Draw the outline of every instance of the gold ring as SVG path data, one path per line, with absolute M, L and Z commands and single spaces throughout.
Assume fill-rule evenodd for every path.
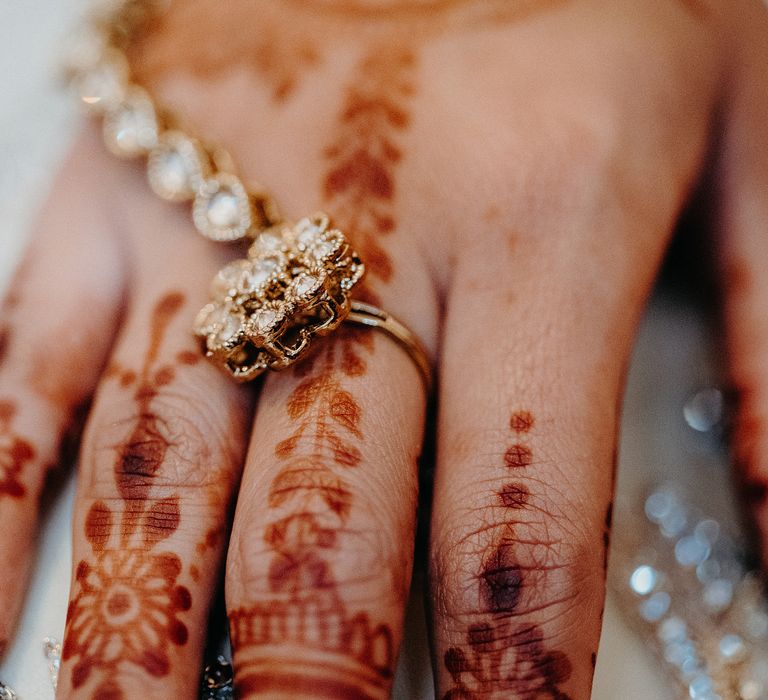
M 203 343 L 206 356 L 236 380 L 242 382 L 251 380 L 268 370 L 280 370 L 292 365 L 306 354 L 315 336 L 329 335 L 344 321 L 382 330 L 398 343 L 414 361 L 428 391 L 431 384 L 431 369 L 427 353 L 418 338 L 392 315 L 372 305 L 351 299 L 351 292 L 365 274 L 364 265 L 342 232 L 332 227 L 328 216 L 322 213 L 301 220 L 295 224 L 283 223 L 262 231 L 250 246 L 247 257 L 230 263 L 218 272 L 211 285 L 212 301 L 201 310 L 195 319 L 194 330 Z

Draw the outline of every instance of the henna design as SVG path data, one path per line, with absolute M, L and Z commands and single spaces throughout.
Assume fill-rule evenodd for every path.
M 708 16 L 709 12 L 705 2 L 701 0 L 678 0 L 683 10 L 697 20 L 703 20 Z
M 395 658 L 390 627 L 372 622 L 367 613 L 348 610 L 334 576 L 331 559 L 338 547 L 352 508 L 352 493 L 342 474 L 358 465 L 363 457 L 357 445 L 361 439 L 361 408 L 352 394 L 343 386 L 343 379 L 363 375 L 367 367 L 362 351 L 372 349 L 372 337 L 364 332 L 343 329 L 313 357 L 311 373 L 305 366 L 296 367 L 296 375 L 302 379 L 287 401 L 286 411 L 295 425 L 293 433 L 275 446 L 275 455 L 284 466 L 274 478 L 269 489 L 269 508 L 282 512 L 265 528 L 264 541 L 273 553 L 268 569 L 269 598 L 230 613 L 230 628 L 238 664 L 237 691 L 241 698 L 252 692 L 279 691 L 287 688 L 316 697 L 372 698 L 380 696 L 391 680 Z M 323 663 L 302 659 L 300 668 L 277 671 L 259 656 L 269 652 L 264 649 L 287 643 L 323 653 Z
M 291 4 L 305 11 L 314 11 L 314 16 L 336 22 L 336 31 L 341 28 L 338 20 L 364 21 L 368 30 L 379 28 L 397 36 L 404 32 L 413 41 L 424 41 L 432 36 L 437 36 L 450 31 L 465 31 L 469 28 L 509 24 L 546 11 L 564 4 L 570 0 L 310 0 L 290 0 Z M 683 2 L 696 2 L 696 0 L 679 0 Z
M 63 659 L 77 659 L 71 674 L 72 688 L 81 688 L 97 671 L 102 676 L 92 698 L 100 700 L 105 698 L 124 699 L 124 694 L 115 676 L 123 665 L 137 666 L 153 677 L 162 677 L 170 672 L 169 647 L 186 645 L 189 631 L 179 615 L 192 607 L 190 590 L 177 583 L 183 566 L 177 554 L 156 549 L 177 530 L 182 520 L 178 496 L 151 499 L 152 478 L 163 464 L 169 444 L 162 421 L 152 410 L 152 403 L 161 388 L 174 380 L 169 366 L 156 367 L 157 356 L 169 323 L 184 303 L 183 295 L 173 292 L 160 299 L 153 311 L 149 344 L 142 370 L 137 374 L 113 365 L 109 372 L 125 388 L 135 384 L 134 397 L 137 418 L 125 443 L 117 448 L 114 466 L 115 482 L 126 508 L 119 514 L 103 501 L 93 503 L 86 517 L 84 531 L 95 558 L 93 563 L 83 560 L 76 566 L 75 592 L 68 609 Z
M 2 364 L 7 356 L 10 343 L 11 332 L 8 324 L 4 323 L 0 325 L 0 365 Z
M 137 38 L 132 49 L 132 63 L 141 82 L 151 82 L 154 77 L 180 72 L 185 72 L 202 79 L 213 80 L 236 67 L 245 66 L 265 80 L 276 103 L 283 103 L 295 92 L 304 73 L 317 67 L 323 59 L 313 37 L 298 33 L 290 23 L 278 23 L 269 12 L 260 12 L 258 18 L 259 27 L 257 32 L 243 32 L 242 28 L 254 23 L 253 7 L 248 3 L 211 3 L 207 0 L 186 0 L 174 3 L 170 10 L 162 13 L 143 36 Z M 221 40 L 211 41 L 212 32 Z
M 525 592 L 526 572 L 516 559 L 513 525 L 505 524 L 505 534 L 491 546 L 489 555 L 483 560 L 478 578 L 478 596 L 483 612 L 491 616 L 469 625 L 466 634 L 466 648 L 450 647 L 444 655 L 444 665 L 454 684 L 443 696 L 443 700 L 478 700 L 502 693 L 525 700 L 570 700 L 570 696 L 559 688 L 572 676 L 572 663 L 562 651 L 547 649 L 541 629 L 537 625 L 517 623 L 518 607 Z M 533 452 L 523 440 L 536 423 L 530 411 L 517 411 L 511 416 L 510 427 L 517 439 L 504 455 L 503 461 L 506 468 L 517 471 L 532 464 Z M 505 508 L 518 509 L 527 506 L 530 495 L 528 488 L 522 483 L 513 482 L 504 485 L 498 494 L 499 502 Z
M 358 66 L 355 82 L 349 87 L 339 118 L 338 138 L 325 152 L 329 165 L 323 182 L 324 196 L 339 225 L 351 235 L 371 274 L 384 282 L 389 282 L 393 273 L 391 259 L 377 241 L 380 236 L 389 234 L 395 229 L 394 202 L 396 194 L 395 171 L 402 158 L 402 151 L 397 142 L 398 136 L 408 127 L 410 120 L 407 102 L 414 90 L 412 81 L 416 65 L 416 55 L 410 48 L 394 42 L 370 51 Z
M 14 433 L 12 427 L 13 419 L 16 413 L 16 405 L 10 401 L 0 401 L 0 497 L 5 496 L 20 498 L 25 494 L 26 490 L 19 480 L 23 467 L 35 457 L 35 450 L 30 443 Z

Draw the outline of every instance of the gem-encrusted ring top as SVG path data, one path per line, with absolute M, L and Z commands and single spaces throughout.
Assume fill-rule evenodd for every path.
M 247 258 L 234 261 L 218 272 L 211 285 L 212 301 L 201 310 L 195 321 L 195 333 L 204 341 L 206 356 L 241 382 L 252 379 L 267 369 L 281 369 L 290 365 L 305 353 L 313 336 L 328 334 L 349 315 L 351 290 L 362 278 L 365 267 L 341 231 L 332 228 L 327 215 L 319 214 L 293 224 L 283 224 L 262 232 L 250 247 Z

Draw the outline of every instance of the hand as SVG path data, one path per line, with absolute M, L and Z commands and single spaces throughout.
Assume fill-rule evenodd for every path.
M 768 110 L 768 15 L 758 0 L 653 0 L 649 2 L 570 0 L 267 0 L 221 3 L 192 0 L 175 4 L 132 53 L 137 76 L 200 135 L 229 149 L 245 175 L 263 182 L 291 218 L 325 209 L 353 240 L 369 269 L 366 294 L 406 323 L 430 347 L 439 377 L 436 466 L 430 533 L 431 610 L 438 698 L 587 699 L 600 629 L 619 400 L 636 325 L 674 225 L 697 185 L 712 183 L 713 224 L 723 273 L 732 377 L 745 392 L 738 453 L 751 493 L 766 494 L 768 370 L 761 350 L 767 341 L 768 141 L 763 119 Z M 238 387 L 200 358 L 189 328 L 214 272 L 236 253 L 195 235 L 186 209 L 157 200 L 149 191 L 141 168 L 109 157 L 88 127 L 62 170 L 4 306 L 0 379 L 0 569 L 13 572 L 0 591 L 1 638 L 9 639 L 25 586 L 42 480 L 80 406 L 92 399 L 82 443 L 74 528 L 74 572 L 58 696 L 93 699 L 195 697 L 210 604 L 226 553 L 226 589 L 239 697 L 380 698 L 389 692 L 411 575 L 417 499 L 417 465 L 424 436 L 425 396 L 416 367 L 401 349 L 375 331 L 346 330 L 320 342 L 312 360 L 265 380 L 259 390 Z

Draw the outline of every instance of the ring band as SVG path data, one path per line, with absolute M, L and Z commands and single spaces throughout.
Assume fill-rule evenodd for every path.
M 386 333 L 404 349 L 416 366 L 422 378 L 427 393 L 431 391 L 432 375 L 431 366 L 427 352 L 420 340 L 403 324 L 390 314 L 372 305 L 354 300 L 351 303 L 351 309 L 345 321 L 353 324 L 376 328 Z
M 369 304 L 351 300 L 352 289 L 362 280 L 365 270 L 363 263 L 342 232 L 332 227 L 328 216 L 322 213 L 301 220 L 295 224 L 285 223 L 274 226 L 258 234 L 249 250 L 247 258 L 234 261 L 218 272 L 211 285 L 212 301 L 201 310 L 195 321 L 194 330 L 203 343 L 206 357 L 238 381 L 248 381 L 268 370 L 280 370 L 292 365 L 306 354 L 315 336 L 329 335 L 344 321 L 381 329 L 403 347 L 416 365 L 429 392 L 431 384 L 430 365 L 426 351 L 413 333 L 388 313 Z

